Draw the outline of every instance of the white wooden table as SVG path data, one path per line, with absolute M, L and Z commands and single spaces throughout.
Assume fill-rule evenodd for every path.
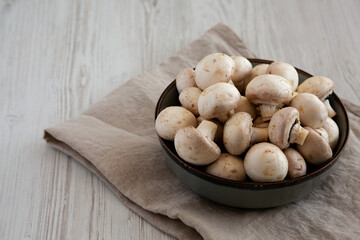
M 328 76 L 336 82 L 336 92 L 342 97 L 360 104 L 360 28 L 360 1 L 232 1 L 139 1 L 99 0 L 78 1 L 70 0 L 0 0 L 0 239 L 171 239 L 171 237 L 159 231 L 124 207 L 111 191 L 92 174 L 69 157 L 47 146 L 42 139 L 43 129 L 78 115 L 92 104 L 130 78 L 160 62 L 199 36 L 216 23 L 222 22 L 233 28 L 259 57 L 288 62 L 313 74 Z

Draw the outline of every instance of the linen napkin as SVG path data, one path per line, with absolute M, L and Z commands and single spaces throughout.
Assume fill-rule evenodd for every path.
M 154 109 L 159 96 L 165 88 L 175 77 L 180 70 L 186 67 L 193 67 L 204 56 L 214 52 L 222 52 L 230 55 L 255 56 L 231 29 L 221 23 L 210 29 L 202 36 L 159 65 L 130 80 L 76 118 L 46 129 L 44 138 L 49 144 L 71 156 L 99 177 L 121 200 L 126 206 L 156 227 L 167 233 L 180 239 L 294 239 L 298 238 L 307 239 L 317 238 L 336 239 L 353 239 L 360 236 L 360 193 L 357 188 L 360 184 L 360 165 L 358 159 L 360 155 L 360 107 L 344 100 L 351 123 L 350 137 L 346 148 L 337 164 L 322 186 L 300 201 L 280 207 L 266 210 L 251 210 L 239 209 L 223 206 L 199 197 L 181 183 L 175 176 L 167 165 L 154 128 Z

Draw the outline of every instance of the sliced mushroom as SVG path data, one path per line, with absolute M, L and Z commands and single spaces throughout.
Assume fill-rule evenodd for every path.
M 299 119 L 299 113 L 297 109 L 292 107 L 287 107 L 277 111 L 273 116 L 270 121 L 268 130 L 270 142 L 276 145 L 281 149 L 287 149 L 291 143 L 296 143 L 302 145 L 304 142 L 308 134 L 307 130 L 301 127 Z
M 221 153 L 220 149 L 213 141 L 217 128 L 216 124 L 206 120 L 203 120 L 197 128 L 191 127 L 186 127 L 179 130 L 176 134 L 174 139 L 174 143 L 176 151 L 182 159 L 192 164 L 197 165 L 206 165 L 211 163 L 219 157 Z
M 199 114 L 206 119 L 218 118 L 222 122 L 226 121 L 231 113 L 237 106 L 240 99 L 240 94 L 236 87 L 232 86 L 231 84 L 225 83 L 217 83 L 212 85 L 204 90 L 201 94 L 198 101 L 198 106 Z
M 271 63 L 267 69 L 266 73 L 269 74 L 273 74 L 281 76 L 284 78 L 289 82 L 291 86 L 293 91 L 294 91 L 297 89 L 299 80 L 298 74 L 295 68 L 291 65 L 287 63 L 275 61 Z
M 311 128 L 309 127 L 305 127 L 309 132 L 309 133 L 303 145 L 296 145 L 297 149 L 307 162 L 311 164 L 318 165 L 323 163 L 332 157 L 332 151 L 327 140 L 317 132 Z
M 179 100 L 182 106 L 190 111 L 195 115 L 199 115 L 198 106 L 198 101 L 199 97 L 202 92 L 199 88 L 195 87 L 191 87 L 187 88 L 182 91 L 181 92 L 179 96 Z
M 292 148 L 286 148 L 288 149 L 284 150 L 284 154 L 286 155 L 288 162 L 288 174 L 291 179 L 296 178 L 302 176 L 306 174 L 307 168 L 306 163 L 304 159 L 298 151 Z
M 246 98 L 252 103 L 259 106 L 260 115 L 265 120 L 270 119 L 275 112 L 284 105 L 288 104 L 292 98 L 292 90 L 291 86 L 286 79 L 280 76 L 275 75 L 265 74 L 266 75 L 261 75 L 253 79 L 248 85 L 246 89 Z
M 260 128 L 252 127 L 252 119 L 249 113 L 243 112 L 238 112 L 231 117 L 225 124 L 224 126 L 223 139 L 224 145 L 227 151 L 231 154 L 235 155 L 239 155 L 243 153 L 248 149 L 251 144 L 268 140 L 268 128 Z
M 302 84 L 300 84 L 297 90 L 300 93 L 311 93 L 318 97 L 320 100 L 324 102 L 328 109 L 328 116 L 332 118 L 336 115 L 336 113 L 331 106 L 329 101 L 325 99 L 333 92 L 334 88 L 334 82 L 330 79 L 326 77 L 320 76 L 315 76 L 305 80 Z
M 248 101 L 246 97 L 242 96 L 241 96 L 236 109 L 235 108 L 235 113 L 238 112 L 246 112 L 250 114 L 253 119 L 257 118 L 256 117 L 256 109 L 255 105 L 254 105 Z
M 176 86 L 179 93 L 186 88 L 191 87 L 197 87 L 195 81 L 195 71 L 191 68 L 186 68 L 179 72 L 176 78 Z
M 232 58 L 235 64 L 235 69 L 233 73 L 231 78 L 237 88 L 241 91 L 243 90 L 243 80 L 251 74 L 252 66 L 252 65 L 249 60 L 241 56 L 233 56 L 230 58 Z
M 290 106 L 295 108 L 299 111 L 300 115 L 300 121 L 302 125 L 311 127 L 315 129 L 321 127 L 326 120 L 328 116 L 328 113 L 326 108 L 323 102 L 320 101 L 315 95 L 308 93 L 300 93 L 290 101 Z
M 160 112 L 156 119 L 155 126 L 157 132 L 159 136 L 167 140 L 173 140 L 177 131 L 182 128 L 190 126 L 197 127 L 197 122 L 195 116 L 191 112 L 186 109 L 182 107 L 175 106 L 171 106 L 166 108 Z
M 213 53 L 203 58 L 197 65 L 195 71 L 196 75 L 195 80 L 198 87 L 203 90 L 216 83 L 223 82 L 228 82 L 233 74 L 235 68 L 235 64 L 232 58 L 222 53 Z
M 251 80 L 258 76 L 266 74 L 267 69 L 269 65 L 270 64 L 260 64 L 254 67 L 253 67 L 250 73 L 243 81 L 243 92 L 245 92 L 247 87 L 247 86 Z
M 323 130 L 324 128 L 326 132 L 327 132 L 329 141 L 329 146 L 330 144 L 331 149 L 334 149 L 336 146 L 338 142 L 339 138 L 339 130 L 338 126 L 334 120 L 330 118 L 327 118 L 325 122 L 322 126 Z
M 275 145 L 268 143 L 263 142 L 256 144 L 250 148 L 245 157 L 244 164 L 245 170 L 250 179 L 256 182 L 272 182 L 279 181 L 283 180 L 286 176 L 288 172 L 288 161 L 284 153 Z
M 246 175 L 244 165 L 244 160 L 239 157 L 234 156 L 226 153 L 222 153 L 219 158 L 205 169 L 205 173 L 206 172 L 212 175 L 227 179 L 239 181 L 243 181 L 246 180 Z

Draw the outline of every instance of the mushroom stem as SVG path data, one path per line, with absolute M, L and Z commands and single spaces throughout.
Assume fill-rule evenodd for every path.
M 261 128 L 253 127 L 252 130 L 251 140 L 251 144 L 260 142 L 264 142 L 268 141 L 268 128 Z
M 261 104 L 259 107 L 260 114 L 263 120 L 266 121 L 271 119 L 271 118 L 278 109 L 279 108 L 275 105 Z
M 294 124 L 290 132 L 290 136 L 289 143 L 296 143 L 300 145 L 304 145 L 303 144 L 306 139 L 308 135 L 309 131 L 302 127 L 301 126 L 301 125 L 297 123 L 295 124 Z
M 316 129 L 313 129 L 318 133 L 319 133 L 321 137 L 323 137 L 329 144 L 329 136 L 327 132 L 324 128 L 320 128 Z
M 203 120 L 197 128 L 197 130 L 201 132 L 202 134 L 206 136 L 211 140 L 213 141 L 216 133 L 217 127 L 217 125 L 216 124 L 212 122 L 207 120 Z
M 328 117 L 332 118 L 333 117 L 337 114 L 336 113 L 334 109 L 332 107 L 328 99 L 327 98 L 324 102 L 325 106 L 327 107 L 328 113 Z

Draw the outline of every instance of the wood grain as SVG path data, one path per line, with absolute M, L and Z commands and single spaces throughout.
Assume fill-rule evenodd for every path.
M 90 0 L 86 1 L 58 0 L 52 1 L 0 0 L 0 180 L 0 239 L 173 239 L 147 223 L 123 206 L 105 185 L 81 166 L 67 156 L 45 145 L 41 135 L 44 128 L 76 116 L 95 102 L 125 81 L 167 58 L 218 22 L 222 22 L 233 28 L 259 57 L 288 62 L 313 74 L 328 76 L 335 81 L 337 95 L 360 104 L 360 67 L 360 32 L 357 25 L 360 21 L 360 1 L 281 1 L 205 1 L 144 1 Z

